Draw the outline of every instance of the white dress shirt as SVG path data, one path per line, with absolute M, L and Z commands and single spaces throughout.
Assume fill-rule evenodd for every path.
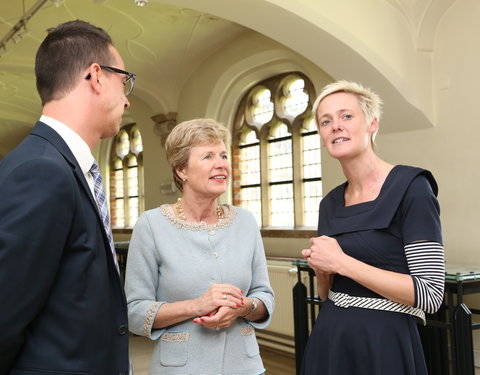
M 77 133 L 66 125 L 59 121 L 45 115 L 42 115 L 39 120 L 49 126 L 59 134 L 65 142 L 73 154 L 79 165 L 85 177 L 93 196 L 95 197 L 94 192 L 94 182 L 90 172 L 89 172 L 94 160 L 94 158 L 88 145 Z

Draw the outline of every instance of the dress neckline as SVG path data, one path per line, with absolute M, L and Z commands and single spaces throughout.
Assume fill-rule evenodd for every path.
M 377 202 L 382 199 L 382 197 L 390 185 L 392 180 L 393 180 L 399 169 L 399 165 L 395 165 L 388 173 L 376 198 L 372 200 L 358 203 L 349 206 L 345 206 L 345 190 L 348 184 L 347 181 L 342 184 L 336 193 L 336 200 L 341 203 L 337 205 L 337 214 L 340 216 L 349 215 L 357 213 L 361 213 L 369 210 L 376 206 Z
M 164 204 L 159 207 L 160 212 L 166 217 L 171 224 L 180 229 L 190 230 L 197 231 L 207 230 L 209 231 L 218 229 L 225 228 L 231 225 L 236 216 L 237 212 L 236 208 L 234 206 L 226 204 L 221 206 L 224 213 L 224 217 L 213 224 L 208 224 L 205 222 L 197 222 L 199 223 L 185 221 L 178 218 L 175 214 L 172 204 Z

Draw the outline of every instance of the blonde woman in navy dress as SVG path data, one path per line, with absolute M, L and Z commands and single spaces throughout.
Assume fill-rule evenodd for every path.
M 302 250 L 302 255 L 316 272 L 319 297 L 324 301 L 304 354 L 302 375 L 345 375 L 427 375 L 427 370 L 415 317 L 425 321 L 425 312 L 434 313 L 442 303 L 444 288 L 444 257 L 436 182 L 429 171 L 420 168 L 388 164 L 374 153 L 374 138 L 378 130 L 382 101 L 373 91 L 353 82 L 339 81 L 326 86 L 315 102 L 313 108 L 323 146 L 331 156 L 339 161 L 347 181 L 327 194 L 320 204 L 318 237 L 311 239 L 311 248 Z
M 274 307 L 273 291 L 270 287 L 264 250 L 257 222 L 249 211 L 229 205 L 218 205 L 217 198 L 226 191 L 231 171 L 227 150 L 231 136 L 224 126 L 211 119 L 195 119 L 178 124 L 167 137 L 165 148 L 168 161 L 172 169 L 175 183 L 183 196 L 174 204 L 164 204 L 141 215 L 133 231 L 128 254 L 126 276 L 126 290 L 130 331 L 156 341 L 149 374 L 230 375 L 257 375 L 265 372 L 254 330 L 268 327 Z

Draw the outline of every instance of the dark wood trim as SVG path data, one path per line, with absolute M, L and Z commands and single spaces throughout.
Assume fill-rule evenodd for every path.
M 127 234 L 131 235 L 132 233 L 133 228 L 113 228 L 112 231 L 113 234 Z
M 307 238 L 316 237 L 317 233 L 316 230 L 306 229 L 269 229 L 265 228 L 261 229 L 261 233 L 262 237 L 288 238 Z
M 317 236 L 316 230 L 304 229 L 261 229 L 262 237 L 266 237 L 289 238 L 308 238 Z M 114 228 L 112 230 L 113 234 L 126 234 L 131 235 L 133 228 Z
M 303 258 L 287 257 L 280 256 L 282 257 L 276 256 L 268 256 L 267 254 L 266 258 L 267 260 L 278 261 L 292 262 L 295 261 L 303 260 Z

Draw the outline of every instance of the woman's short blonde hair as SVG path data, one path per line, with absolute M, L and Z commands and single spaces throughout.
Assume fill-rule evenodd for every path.
M 190 149 L 195 146 L 219 143 L 223 141 L 226 147 L 230 146 L 231 136 L 229 130 L 223 125 L 212 119 L 197 118 L 179 123 L 173 129 L 166 139 L 165 148 L 167 161 L 172 169 L 175 184 L 179 190 L 183 192 L 183 182 L 176 172 L 177 169 L 185 168 L 188 164 L 190 153 Z
M 329 95 L 340 92 L 349 93 L 355 95 L 357 98 L 360 106 L 368 122 L 374 121 L 375 117 L 379 123 L 382 112 L 383 102 L 379 96 L 369 88 L 355 82 L 343 80 L 339 80 L 324 87 L 319 95 L 316 99 L 313 105 L 312 111 L 318 129 L 318 121 L 317 114 L 318 108 L 322 100 Z M 377 132 L 374 132 L 371 137 L 372 145 L 373 145 Z

